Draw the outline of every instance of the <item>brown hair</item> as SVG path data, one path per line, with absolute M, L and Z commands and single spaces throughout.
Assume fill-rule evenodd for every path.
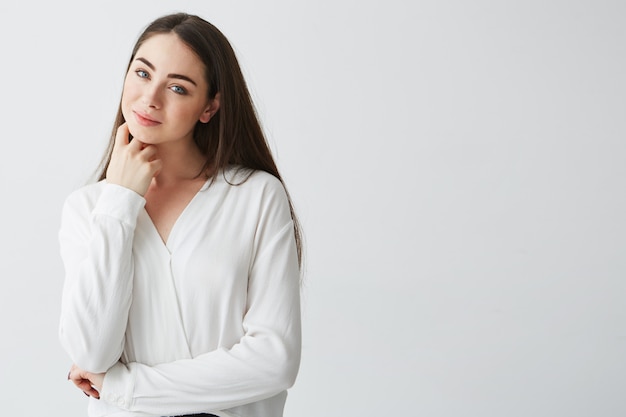
M 145 41 L 156 34 L 174 33 L 197 54 L 204 64 L 206 78 L 208 85 L 208 99 L 212 100 L 220 92 L 220 107 L 216 115 L 207 123 L 197 122 L 194 131 L 194 140 L 206 159 L 200 175 L 204 173 L 209 178 L 214 178 L 222 170 L 231 164 L 253 170 L 263 170 L 278 178 L 284 185 L 259 122 L 249 91 L 235 54 L 227 38 L 214 26 L 200 17 L 183 13 L 177 13 L 160 17 L 148 25 L 135 44 L 128 65 L 128 70 L 138 50 Z M 109 144 L 99 168 L 98 180 L 104 179 L 110 161 L 117 128 L 125 122 L 120 105 L 114 123 Z M 302 269 L 302 243 L 301 228 L 293 207 L 292 201 L 287 192 L 293 222 L 299 263 Z

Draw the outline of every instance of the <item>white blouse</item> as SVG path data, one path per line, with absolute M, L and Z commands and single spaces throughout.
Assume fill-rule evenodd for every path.
M 74 191 L 65 202 L 59 234 L 61 253 L 66 271 L 59 332 L 61 342 L 71 359 L 79 368 L 92 372 L 106 372 L 100 400 L 89 399 L 89 416 L 166 416 L 205 412 L 223 416 L 282 417 L 287 388 L 293 385 L 299 368 L 301 344 L 299 272 L 293 226 L 286 194 L 281 182 L 267 172 L 255 171 L 246 182 L 236 185 L 246 177 L 231 168 L 204 185 L 181 214 L 164 243 L 144 208 L 145 199 L 129 189 L 102 181 Z

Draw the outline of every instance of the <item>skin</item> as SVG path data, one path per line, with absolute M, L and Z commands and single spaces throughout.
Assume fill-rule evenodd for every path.
M 207 100 L 208 84 L 204 77 L 204 63 L 174 34 L 159 34 L 151 37 L 139 48 L 126 76 L 122 96 L 122 111 L 127 122 L 118 128 L 111 159 L 106 175 L 106 182 L 125 187 L 136 192 L 146 199 L 145 207 L 162 239 L 165 244 L 173 226 L 180 214 L 206 181 L 205 176 L 197 176 L 206 160 L 193 141 L 193 131 L 197 122 L 207 123 L 219 109 L 219 94 L 212 100 Z M 67 378 L 87 395 L 98 399 L 106 373 L 90 373 L 73 365 Z M 129 142 L 129 132 L 134 137 Z

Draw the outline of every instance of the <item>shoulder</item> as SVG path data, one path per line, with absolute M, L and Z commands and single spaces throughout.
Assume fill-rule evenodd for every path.
M 270 194 L 275 195 L 278 197 L 285 195 L 285 189 L 283 184 L 278 178 L 271 174 L 264 171 L 257 170 L 252 174 L 248 180 L 250 182 L 250 186 L 256 189 L 261 190 L 266 194 Z
M 254 170 L 238 167 L 231 167 L 224 171 L 220 178 L 224 182 L 230 186 L 239 193 L 246 194 L 258 197 L 271 197 L 281 199 L 287 199 L 285 188 L 281 180 L 269 173 L 261 170 Z
M 225 170 L 218 181 L 226 188 L 226 192 L 229 196 L 228 200 L 233 206 L 235 212 L 245 211 L 247 217 L 253 217 L 261 221 L 271 219 L 283 224 L 291 220 L 291 210 L 288 195 L 283 183 L 275 176 L 265 171 L 245 169 L 235 167 Z

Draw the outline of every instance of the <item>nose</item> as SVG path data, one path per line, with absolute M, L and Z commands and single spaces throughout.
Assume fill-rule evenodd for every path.
M 160 92 L 161 90 L 158 83 L 150 83 L 145 86 L 141 99 L 142 103 L 146 106 L 155 109 L 161 108 L 161 101 Z

